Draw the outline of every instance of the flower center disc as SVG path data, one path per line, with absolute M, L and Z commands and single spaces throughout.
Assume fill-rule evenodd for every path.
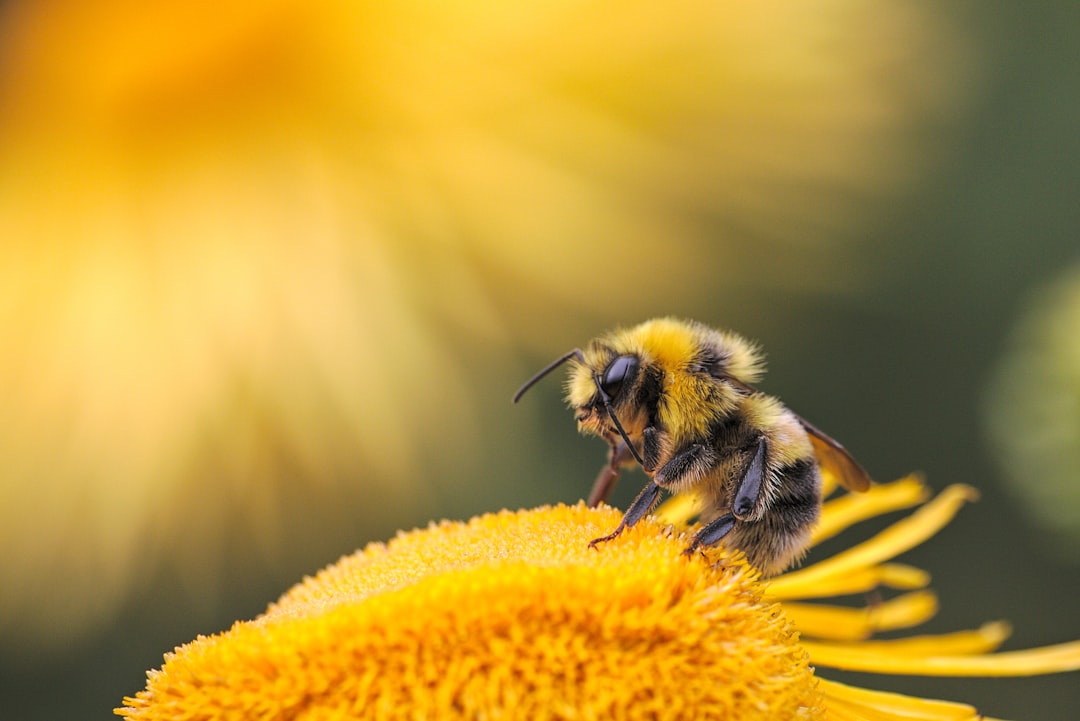
M 181 648 L 123 713 L 130 717 L 177 718 L 193 709 L 180 709 L 170 687 L 199 683 L 203 692 L 183 694 L 180 703 L 195 701 L 224 709 L 276 707 L 310 711 L 348 708 L 361 718 L 407 708 L 414 717 L 615 718 L 708 718 L 741 719 L 820 718 L 822 711 L 814 677 L 792 627 L 775 604 L 763 602 L 757 574 L 742 562 L 714 554 L 683 558 L 684 539 L 670 537 L 655 521 L 644 521 L 598 551 L 588 549 L 587 541 L 610 530 L 620 517 L 613 509 L 591 510 L 581 505 L 488 515 L 464 524 L 444 524 L 402 535 L 387 545 L 374 544 L 297 585 L 261 618 Z

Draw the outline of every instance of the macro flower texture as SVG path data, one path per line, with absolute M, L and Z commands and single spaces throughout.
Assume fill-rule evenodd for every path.
M 828 668 L 885 674 L 1011 676 L 1080 670 L 1080 641 L 1028 650 L 994 653 L 1010 632 L 1001 621 L 954 633 L 868 640 L 874 633 L 915 627 L 935 614 L 936 600 L 925 571 L 892 560 L 932 536 L 976 493 L 966 485 L 949 486 L 932 499 L 922 481 L 912 477 L 827 501 L 815 544 L 867 519 L 889 512 L 921 506 L 885 530 L 828 558 L 766 581 L 739 555 L 713 549 L 685 557 L 684 521 L 693 514 L 693 500 L 680 497 L 597 552 L 586 544 L 618 522 L 620 514 L 610 507 L 560 506 L 485 515 L 464 523 L 442 522 L 363 549 L 297 584 L 258 618 L 177 648 L 116 714 L 132 721 L 267 719 L 525 718 L 532 719 L 826 719 L 834 721 L 969 720 L 988 718 L 969 705 L 859 688 L 828 680 Z M 807 600 L 887 590 L 897 595 L 867 608 L 841 607 Z

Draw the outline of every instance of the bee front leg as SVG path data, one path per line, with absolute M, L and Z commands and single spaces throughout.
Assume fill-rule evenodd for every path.
M 650 511 L 657 501 L 661 490 L 655 481 L 648 484 L 636 497 L 613 532 L 609 535 L 594 539 L 589 544 L 589 548 L 594 548 L 599 544 L 612 540 L 622 533 L 622 531 L 634 525 Z
M 606 501 L 618 480 L 623 466 L 627 465 L 633 460 L 633 456 L 625 442 L 620 439 L 611 442 L 608 464 L 602 468 L 593 484 L 587 503 L 588 507 L 593 508 Z
M 715 455 L 705 446 L 699 443 L 695 443 L 680 451 L 671 458 L 658 469 L 653 476 L 655 482 L 664 487 L 678 486 L 682 482 L 690 478 L 699 477 L 716 464 Z
M 643 440 L 642 444 L 643 458 L 643 470 L 650 475 L 654 472 L 659 462 L 662 449 L 662 440 L 661 433 L 653 426 L 649 426 L 644 429 L 642 434 Z

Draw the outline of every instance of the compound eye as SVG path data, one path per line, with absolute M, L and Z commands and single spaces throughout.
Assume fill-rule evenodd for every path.
M 600 390 L 610 399 L 616 395 L 627 378 L 631 378 L 636 374 L 638 367 L 638 361 L 636 357 L 631 355 L 624 355 L 616 358 L 606 368 L 600 381 Z

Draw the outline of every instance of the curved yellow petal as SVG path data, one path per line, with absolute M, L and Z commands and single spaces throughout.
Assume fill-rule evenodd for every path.
M 969 705 L 945 701 L 926 699 L 893 693 L 864 689 L 824 679 L 819 679 L 819 689 L 825 694 L 830 718 L 840 709 L 846 709 L 856 714 L 856 718 L 921 720 L 930 721 L 962 721 L 982 719 L 975 709 Z
M 788 616 L 804 636 L 837 640 L 855 640 L 867 638 L 875 632 L 893 630 L 915 626 L 931 619 L 938 609 L 936 595 L 928 591 L 919 591 L 900 596 L 872 607 L 862 608 L 851 608 L 821 604 L 785 603 L 783 607 Z
M 1080 670 L 1080 641 L 1026 650 L 977 655 L 949 655 L 907 656 L 894 655 L 874 649 L 864 649 L 849 645 L 805 641 L 802 645 L 809 651 L 814 664 L 843 670 L 906 675 L 949 676 L 982 676 L 986 677 L 1038 675 Z
M 894 557 L 930 538 L 948 523 L 964 503 L 976 500 L 978 496 L 977 491 L 970 486 L 958 484 L 950 486 L 923 507 L 866 541 L 823 561 L 782 575 L 772 581 L 772 587 L 789 597 L 803 589 L 811 589 L 819 586 L 829 589 L 836 578 Z
M 817 598 L 839 596 L 867 592 L 880 587 L 886 587 L 903 590 L 911 590 L 926 587 L 930 581 L 930 574 L 920 569 L 908 565 L 891 563 L 854 570 L 848 574 L 831 579 L 829 583 L 818 586 L 794 585 L 773 582 L 768 591 L 770 597 L 780 600 Z
M 983 654 L 994 651 L 1007 639 L 1011 632 L 1010 624 L 1001 621 L 984 624 L 980 629 L 942 634 L 914 636 L 887 640 L 869 640 L 851 644 L 829 643 L 830 649 L 854 649 L 868 652 L 872 651 L 885 655 L 920 657 L 939 655 L 962 655 Z
M 892 483 L 872 485 L 864 494 L 850 493 L 824 504 L 821 520 L 812 536 L 812 545 L 816 545 L 861 521 L 889 512 L 913 506 L 926 501 L 929 496 L 929 491 L 918 475 L 912 474 Z

